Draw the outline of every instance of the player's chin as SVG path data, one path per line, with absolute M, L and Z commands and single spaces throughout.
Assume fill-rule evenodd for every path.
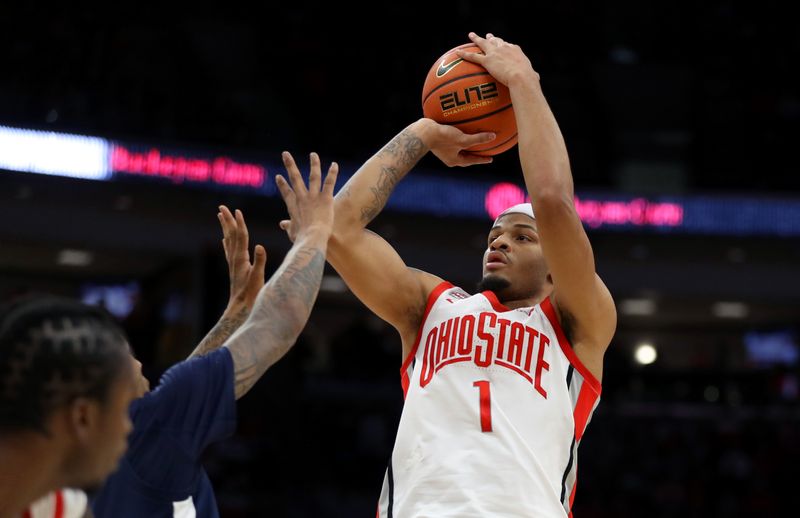
M 505 275 L 494 272 L 487 272 L 485 271 L 483 276 L 477 287 L 477 291 L 491 291 L 496 292 L 501 291 L 510 286 L 511 284 L 510 280 Z
M 510 282 L 510 277 L 509 273 L 506 268 L 486 268 L 485 266 L 481 283 L 485 281 L 490 282 Z

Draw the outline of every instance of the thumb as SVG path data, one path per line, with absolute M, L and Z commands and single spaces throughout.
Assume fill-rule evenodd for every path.
M 478 144 L 482 144 L 487 143 L 493 141 L 496 137 L 496 133 L 492 132 L 482 132 L 475 134 L 467 135 L 464 140 L 466 145 L 465 147 L 469 147 Z

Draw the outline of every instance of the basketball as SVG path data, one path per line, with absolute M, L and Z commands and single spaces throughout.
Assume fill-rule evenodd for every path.
M 481 52 L 480 48 L 471 42 L 449 50 L 434 63 L 426 77 L 422 93 L 422 106 L 424 116 L 440 123 L 454 126 L 465 132 L 470 134 L 488 131 L 496 133 L 496 139 L 488 143 L 474 146 L 466 150 L 475 154 L 485 156 L 497 155 L 513 147 L 517 142 L 517 131 L 515 117 L 508 88 L 494 79 L 482 66 L 459 58 L 455 51 L 462 49 L 468 52 Z

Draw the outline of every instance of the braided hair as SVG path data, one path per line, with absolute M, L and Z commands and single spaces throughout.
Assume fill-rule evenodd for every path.
M 79 397 L 88 397 L 105 403 L 111 386 L 128 363 L 128 346 L 122 330 L 109 314 L 100 309 L 65 298 L 48 295 L 32 295 L 11 302 L 0 310 L 0 434 L 26 430 L 34 430 L 47 434 L 46 423 L 53 411 Z

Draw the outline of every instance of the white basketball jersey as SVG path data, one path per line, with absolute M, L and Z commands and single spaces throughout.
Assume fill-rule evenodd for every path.
M 22 518 L 80 518 L 84 516 L 87 508 L 88 502 L 86 494 L 82 491 L 74 489 L 61 489 L 52 492 L 36 501 L 23 513 Z
M 507 517 L 569 517 L 576 486 L 577 448 L 602 392 L 599 381 L 580 363 L 560 327 L 549 299 L 533 307 L 510 310 L 501 304 L 492 292 L 471 295 L 445 281 L 431 293 L 415 346 L 401 368 L 405 403 L 379 503 L 379 518 Z

